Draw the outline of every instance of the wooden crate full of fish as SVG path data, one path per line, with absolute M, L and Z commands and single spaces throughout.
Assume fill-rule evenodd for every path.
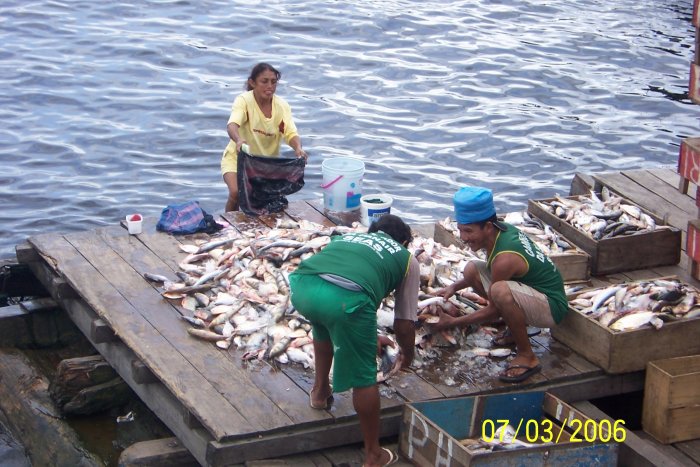
M 560 197 L 538 200 L 529 200 L 527 212 L 541 219 L 563 235 L 581 249 L 590 255 L 591 275 L 603 275 L 632 270 L 677 264 L 680 260 L 681 248 L 681 231 L 675 227 L 664 225 L 662 221 L 630 202 L 604 189 L 600 196 L 593 193 L 587 196 Z
M 647 366 L 642 417 L 642 426 L 645 431 L 662 443 L 666 444 L 685 441 L 700 438 L 700 374 L 700 354 L 682 357 L 652 361 Z
M 498 217 L 503 221 L 511 224 L 524 231 L 553 262 L 557 267 L 565 282 L 576 282 L 588 280 L 590 275 L 590 256 L 584 251 L 580 249 L 559 232 L 555 232 L 551 227 L 538 218 L 524 211 L 508 213 Z M 460 239 L 456 221 L 447 218 L 435 224 L 434 240 L 445 245 L 455 245 L 461 248 L 466 248 Z
M 430 466 L 441 465 L 458 467 L 507 465 L 530 466 L 587 465 L 617 465 L 618 443 L 624 439 L 624 427 L 594 421 L 551 394 L 540 391 L 464 397 L 413 403 L 404 407 L 400 428 L 399 447 L 402 454 L 416 466 Z
M 570 310 L 561 323 L 551 329 L 552 336 L 606 371 L 613 374 L 644 370 L 648 361 L 700 353 L 700 296 L 697 289 L 673 277 L 629 282 L 582 291 L 569 300 Z

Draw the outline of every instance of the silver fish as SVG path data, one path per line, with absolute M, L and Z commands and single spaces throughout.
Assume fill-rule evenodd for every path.
M 609 328 L 617 331 L 625 331 L 639 328 L 650 322 L 657 314 L 651 311 L 641 311 L 643 312 L 631 313 L 620 318 L 610 325 Z
M 144 278 L 150 281 L 163 283 L 170 280 L 168 278 L 162 275 L 151 273 L 146 271 L 143 275 Z
M 197 328 L 203 328 L 207 325 L 206 324 L 202 319 L 188 316 L 181 315 L 181 318 Z
M 283 337 L 271 347 L 269 353 L 268 358 L 275 358 L 284 353 L 287 349 L 292 341 L 292 338 L 288 336 Z
M 211 241 L 204 244 L 200 245 L 197 251 L 197 254 L 205 253 L 210 251 L 216 248 L 224 247 L 229 245 L 233 243 L 237 238 L 228 238 L 216 240 Z

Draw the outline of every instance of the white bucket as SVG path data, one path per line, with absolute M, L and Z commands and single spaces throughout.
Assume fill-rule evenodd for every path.
M 384 215 L 389 214 L 393 202 L 393 198 L 386 194 L 369 194 L 361 197 L 361 223 L 365 226 L 369 227 L 371 223 L 377 220 Z
M 363 162 L 357 159 L 349 158 L 334 158 L 325 160 L 322 162 L 322 170 L 323 180 L 322 184 L 324 200 L 324 208 L 331 211 L 351 211 L 360 208 L 360 201 L 362 189 L 362 178 L 365 166 Z

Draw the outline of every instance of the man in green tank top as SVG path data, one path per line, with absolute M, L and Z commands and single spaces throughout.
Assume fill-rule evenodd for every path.
M 358 414 L 365 447 L 365 466 L 383 466 L 396 461 L 398 455 L 379 445 L 380 421 L 380 399 L 377 384 L 377 311 L 384 298 L 395 290 L 394 322 L 393 327 L 399 348 L 399 357 L 392 372 L 408 368 L 414 356 L 415 324 L 420 273 L 418 262 L 406 248 L 412 237 L 410 228 L 399 217 L 388 214 L 371 224 L 368 233 L 351 233 L 334 237 L 324 249 L 301 263 L 289 278 L 292 302 L 296 309 L 312 323 L 315 360 L 315 379 L 310 394 L 310 406 L 315 409 L 327 409 L 333 392 L 341 392 L 353 388 L 353 405 Z M 331 366 L 333 370 L 332 389 L 329 379 Z
M 520 382 L 542 370 L 539 361 L 532 349 L 527 332 L 527 326 L 552 327 L 561 321 L 567 312 L 568 306 L 561 275 L 551 260 L 521 231 L 514 226 L 497 220 L 492 191 L 478 187 L 463 187 L 454 196 L 453 201 L 460 237 L 472 251 L 485 250 L 487 254 L 487 261 L 470 261 L 465 268 L 463 278 L 438 292 L 446 299 L 465 287 L 472 287 L 475 292 L 488 300 L 487 305 L 474 313 L 456 318 L 442 313 L 440 322 L 433 326 L 440 329 L 494 321 L 502 317 L 508 329 L 494 340 L 497 345 L 516 345 L 516 355 L 507 368 L 499 377 L 503 382 Z

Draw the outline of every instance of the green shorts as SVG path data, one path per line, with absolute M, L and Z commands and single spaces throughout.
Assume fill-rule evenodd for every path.
M 361 291 L 352 291 L 342 288 L 315 275 L 305 275 L 292 273 L 289 277 L 292 303 L 300 314 L 310 321 L 312 325 L 313 339 L 320 341 L 331 341 L 334 349 L 333 380 L 333 392 L 342 392 L 354 387 L 366 387 L 376 384 L 377 322 L 376 309 L 369 296 Z

